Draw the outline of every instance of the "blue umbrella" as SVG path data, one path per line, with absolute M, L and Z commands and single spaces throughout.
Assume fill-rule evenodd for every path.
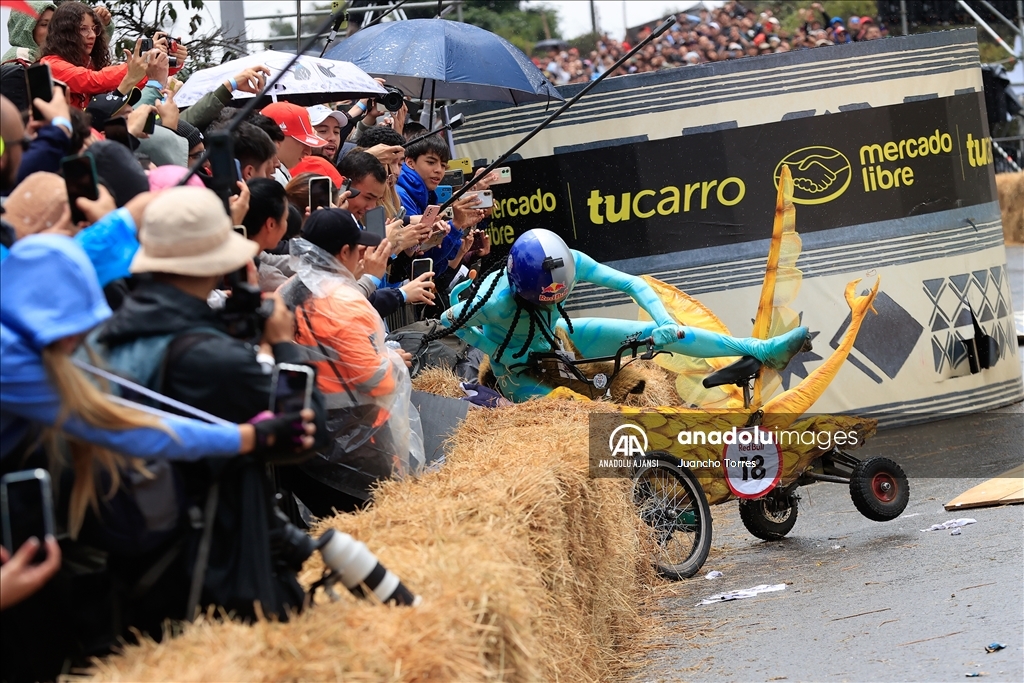
M 361 30 L 330 48 L 324 57 L 353 63 L 368 74 L 385 78 L 388 84 L 401 89 L 407 96 L 418 99 L 467 99 L 505 102 L 515 104 L 564 99 L 523 52 L 496 34 L 469 24 L 441 19 L 415 19 L 383 23 Z

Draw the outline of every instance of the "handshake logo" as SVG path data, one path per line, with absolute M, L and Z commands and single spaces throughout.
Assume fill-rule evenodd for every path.
M 784 165 L 789 166 L 794 185 L 793 201 L 797 204 L 810 205 L 827 203 L 842 195 L 850 183 L 852 174 L 850 162 L 840 151 L 824 146 L 811 146 L 800 149 L 789 154 L 781 160 L 774 170 L 774 181 L 777 189 L 780 181 L 781 171 Z

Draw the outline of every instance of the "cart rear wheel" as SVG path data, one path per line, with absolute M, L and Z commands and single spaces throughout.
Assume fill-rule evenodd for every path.
M 796 522 L 798 513 L 798 507 L 796 498 L 791 498 L 788 505 L 783 502 L 777 502 L 766 497 L 756 500 L 740 500 L 739 505 L 740 517 L 745 527 L 751 534 L 760 539 L 770 541 L 782 539 L 791 531 Z
M 859 462 L 854 468 L 850 480 L 850 492 L 853 503 L 861 514 L 874 521 L 889 521 L 899 516 L 905 509 L 909 501 L 909 484 L 905 473 L 898 464 L 887 458 L 878 457 Z

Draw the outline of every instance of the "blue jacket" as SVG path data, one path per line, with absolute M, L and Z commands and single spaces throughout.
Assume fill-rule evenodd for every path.
M 130 277 L 129 267 L 139 247 L 134 220 L 127 208 L 120 208 L 108 214 L 95 223 L 75 235 L 74 240 L 85 252 L 94 267 L 100 286 L 104 287 L 115 279 Z
M 74 240 L 86 253 L 94 268 L 101 288 L 119 278 L 124 278 L 130 275 L 129 267 L 139 247 L 133 218 L 127 209 L 122 208 L 108 214 L 94 224 L 76 234 Z M 6 259 L 9 252 L 7 248 L 0 244 L 0 262 Z
M 396 184 L 396 189 L 402 205 L 406 209 L 407 215 L 422 215 L 428 205 L 437 204 L 436 193 L 428 190 L 424 182 L 415 170 L 403 164 Z M 428 250 L 425 255 L 433 260 L 435 276 L 448 271 L 448 261 L 455 257 L 462 245 L 461 234 L 450 221 L 452 229 L 439 246 Z
M 112 315 L 86 254 L 70 238 L 58 235 L 33 235 L 16 242 L 0 266 L 0 459 L 13 453 L 32 426 L 54 426 L 61 409 L 59 396 L 49 382 L 40 355 L 44 347 L 61 338 L 86 332 Z M 62 423 L 61 429 L 70 435 L 132 457 L 194 460 L 208 456 L 236 455 L 241 446 L 237 427 L 213 425 L 182 418 L 166 418 L 165 423 L 176 436 L 151 428 L 108 430 L 94 427 L 72 414 Z
M 18 184 L 34 172 L 43 171 L 61 174 L 61 159 L 69 155 L 70 138 L 60 127 L 49 124 L 40 129 L 28 150 L 23 154 L 21 163 L 18 169 L 17 180 Z

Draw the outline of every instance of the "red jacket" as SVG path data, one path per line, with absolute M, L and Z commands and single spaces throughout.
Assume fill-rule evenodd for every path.
M 53 78 L 67 84 L 70 92 L 68 99 L 69 104 L 84 110 L 89 100 L 92 96 L 113 91 L 118 87 L 128 72 L 128 64 L 113 65 L 99 70 L 74 65 L 56 55 L 48 55 L 39 60 L 45 64 L 49 64 Z
M 49 64 L 53 78 L 67 84 L 70 91 L 68 100 L 69 104 L 84 110 L 91 97 L 116 90 L 126 75 L 129 67 L 126 63 L 109 66 L 99 70 L 73 65 L 57 55 L 48 55 L 40 59 L 40 63 Z M 148 79 L 144 77 L 137 86 L 144 87 Z M 170 69 L 171 74 L 176 73 L 180 68 Z

